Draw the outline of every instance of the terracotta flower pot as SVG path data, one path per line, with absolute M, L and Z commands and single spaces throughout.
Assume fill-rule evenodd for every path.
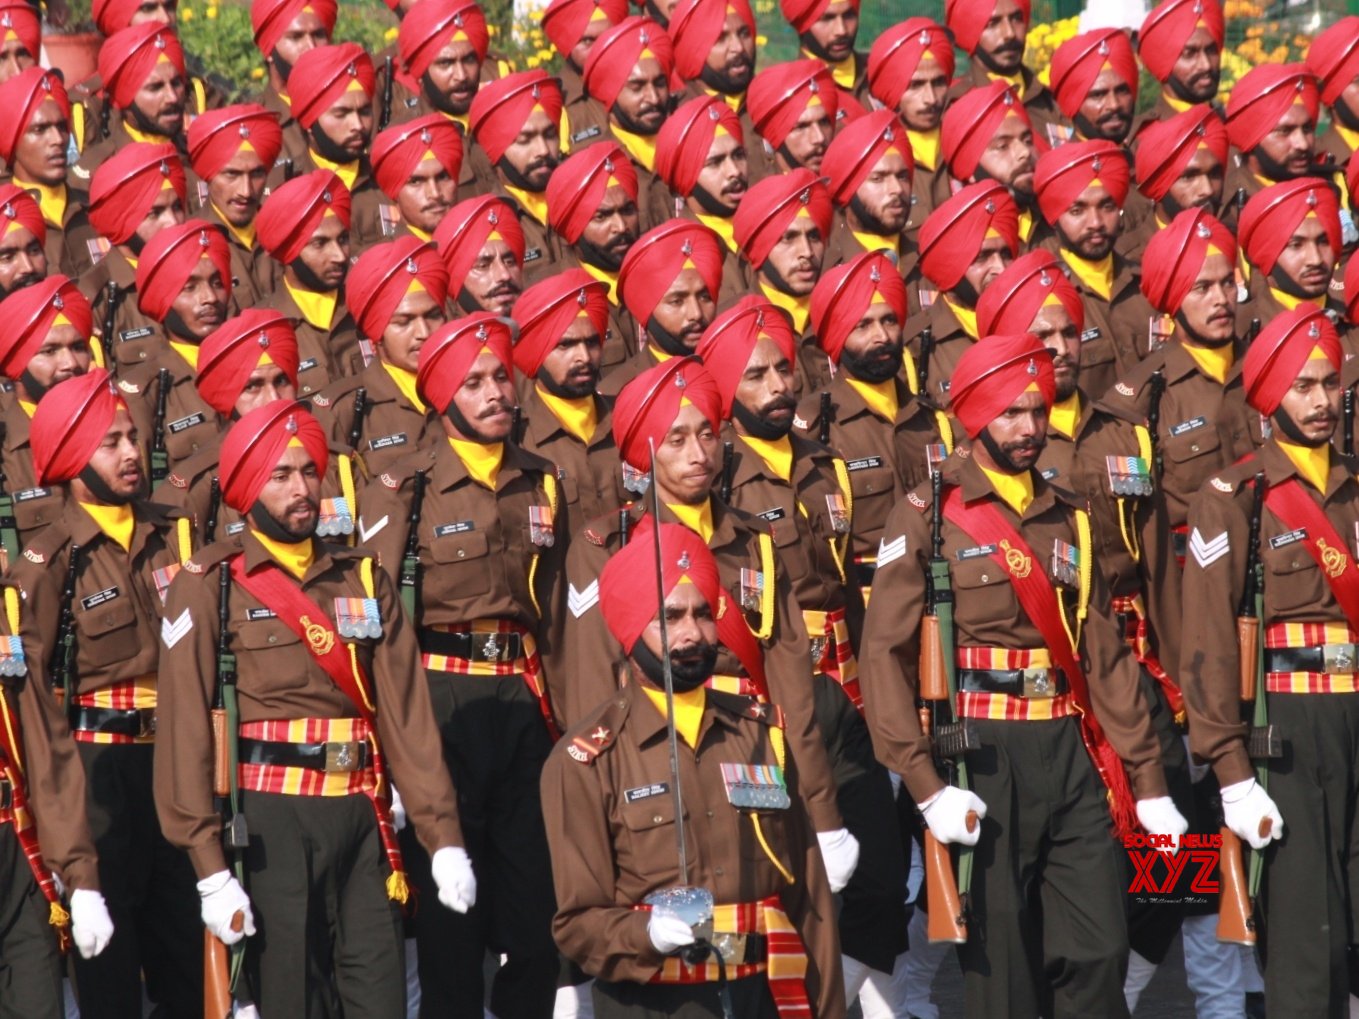
M 46 52 L 49 66 L 60 71 L 67 88 L 84 81 L 97 72 L 97 60 L 102 38 L 97 32 L 74 34 L 49 34 L 43 36 L 43 46 Z

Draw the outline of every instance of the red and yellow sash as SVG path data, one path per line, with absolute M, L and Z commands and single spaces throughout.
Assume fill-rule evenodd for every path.
M 1296 478 L 1290 478 L 1276 485 L 1269 485 L 1264 496 L 1264 504 L 1289 530 L 1303 530 L 1307 533 L 1301 543 L 1320 568 L 1332 593 L 1345 615 L 1352 629 L 1359 629 L 1359 569 L 1347 550 L 1347 543 L 1338 533 L 1324 511 L 1308 493 Z

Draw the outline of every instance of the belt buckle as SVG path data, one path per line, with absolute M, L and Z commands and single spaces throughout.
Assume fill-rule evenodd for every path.
M 349 741 L 345 742 L 326 742 L 325 747 L 325 761 L 323 769 L 325 773 L 353 773 L 362 769 L 362 755 L 361 750 L 362 744 L 358 741 Z
M 1322 646 L 1323 656 L 1323 670 L 1325 674 L 1349 674 L 1356 671 L 1356 649 L 1354 644 L 1327 644 Z
M 1038 668 L 1030 667 L 1021 670 L 1023 697 L 1027 699 L 1047 699 L 1056 697 L 1056 690 L 1051 670 L 1047 668 Z
M 742 933 L 717 932 L 712 935 L 711 943 L 726 965 L 740 965 L 747 963 L 747 935 Z
M 150 738 L 155 736 L 157 727 L 157 713 L 155 708 L 148 709 L 137 709 L 139 725 L 139 730 L 137 734 L 138 739 Z
M 499 641 L 500 633 L 490 633 L 481 637 L 481 652 L 484 659 L 489 662 L 496 662 L 500 661 L 503 649 Z
M 828 644 L 828 638 L 825 636 L 810 637 L 810 656 L 811 662 L 814 668 L 820 665 L 825 654 Z

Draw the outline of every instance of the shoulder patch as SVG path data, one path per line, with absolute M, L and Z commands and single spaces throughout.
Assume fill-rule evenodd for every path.
M 793 421 L 793 426 L 798 429 L 806 431 L 810 429 L 810 422 L 795 414 Z
M 23 553 L 23 557 L 36 564 L 42 564 L 46 561 L 46 557 L 43 553 L 39 552 L 32 548 L 26 548 Z
M 319 394 L 316 394 L 311 397 L 312 401 L 316 406 L 327 407 L 331 405 L 331 400 L 323 395 Z
M 784 728 L 784 716 L 781 708 L 776 705 L 761 702 L 753 698 L 749 698 L 749 703 L 744 712 L 746 716 L 757 720 L 774 727 L 779 728 Z
M 1225 531 L 1211 538 L 1205 538 L 1196 526 L 1192 531 L 1189 541 L 1189 549 L 1198 565 L 1202 568 L 1207 568 L 1230 552 L 1229 534 Z
M 605 541 L 605 537 L 592 528 L 585 528 L 584 535 L 587 541 L 600 547 L 604 547 Z
M 118 387 L 123 391 L 130 394 L 136 394 L 140 392 L 140 388 L 137 384 L 125 379 L 118 380 Z
M 193 574 L 200 574 L 204 573 L 204 567 L 195 560 L 191 558 L 184 563 L 184 569 Z
M 1235 486 L 1230 482 L 1217 477 L 1213 477 L 1210 482 L 1213 487 L 1219 491 L 1230 494 L 1234 491 Z
M 919 510 L 923 511 L 928 508 L 928 502 L 913 491 L 907 494 L 908 502 Z
M 167 474 L 166 481 L 175 487 L 184 488 L 188 488 L 188 481 L 174 472 Z
M 387 473 L 384 473 L 379 476 L 379 480 L 387 487 L 393 489 L 397 489 L 399 486 L 399 481 Z
M 1135 390 L 1130 386 L 1121 381 L 1115 384 L 1115 391 L 1121 395 L 1129 397 L 1135 396 Z

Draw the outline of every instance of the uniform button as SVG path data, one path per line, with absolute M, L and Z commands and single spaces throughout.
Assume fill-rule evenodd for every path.
M 1198 444 L 1191 444 L 1191 452 L 1197 452 L 1201 450 Z
M 653 823 L 658 823 L 656 824 L 662 823 L 663 819 L 662 815 L 653 815 Z
M 713 811 L 710 810 L 706 812 L 708 818 L 713 818 L 715 815 Z
M 465 558 L 465 550 L 459 549 L 457 553 L 457 557 L 461 559 L 461 558 Z
M 1299 560 L 1294 560 L 1291 564 L 1291 568 L 1299 568 L 1301 564 Z
M 277 637 L 274 635 L 270 635 L 267 639 L 268 643 L 272 644 L 277 642 Z
M 875 489 L 872 484 L 867 484 L 865 490 L 868 493 L 873 493 Z
M 720 867 L 716 867 L 714 870 L 714 875 L 720 877 L 724 875 L 724 869 Z
M 980 580 L 985 583 L 989 582 L 989 574 L 982 574 Z

